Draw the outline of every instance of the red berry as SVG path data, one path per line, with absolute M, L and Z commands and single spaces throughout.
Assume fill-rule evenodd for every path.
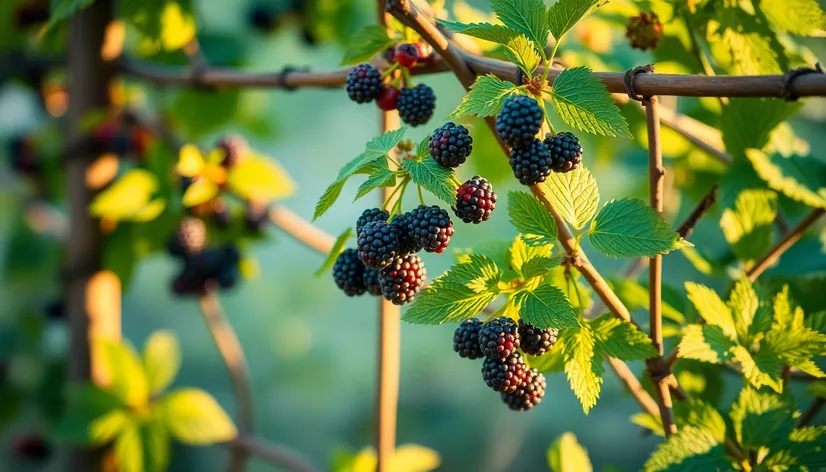
M 390 86 L 384 86 L 380 92 L 378 97 L 376 100 L 377 106 L 382 110 L 386 111 L 395 110 L 397 107 L 397 102 L 400 92 L 396 87 Z
M 396 47 L 395 54 L 396 61 L 401 65 L 407 68 L 410 68 L 416 65 L 419 60 L 419 50 L 414 44 L 406 43 Z

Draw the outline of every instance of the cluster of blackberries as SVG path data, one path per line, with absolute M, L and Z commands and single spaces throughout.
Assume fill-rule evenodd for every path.
M 629 40 L 632 48 L 642 50 L 655 49 L 660 41 L 663 37 L 663 26 L 656 14 L 652 12 L 647 14 L 642 11 L 639 16 L 635 16 L 630 18 L 626 26 L 626 36 Z
M 168 250 L 170 254 L 182 260 L 183 268 L 179 275 L 172 280 L 172 291 L 179 295 L 191 294 L 196 295 L 203 295 L 210 287 L 231 288 L 237 283 L 239 272 L 240 253 L 235 245 L 229 244 L 218 247 L 209 247 L 207 243 L 207 229 L 202 220 L 192 217 L 186 217 L 181 222 L 178 229 L 168 243 Z
M 22 175 L 34 176 L 38 175 L 41 170 L 41 159 L 38 155 L 37 148 L 34 140 L 32 136 L 22 135 L 18 135 L 11 138 L 8 143 L 8 152 L 12 169 Z
M 496 119 L 497 134 L 506 144 L 512 148 L 509 161 L 516 178 L 524 185 L 534 185 L 543 181 L 553 172 L 565 173 L 576 169 L 581 161 L 582 148 L 576 136 L 568 132 L 561 132 L 555 135 L 547 134 L 544 140 L 537 139 L 543 120 L 543 110 L 535 98 L 521 95 L 509 97 Z
M 521 353 L 537 356 L 543 355 L 551 349 L 556 341 L 558 329 L 539 329 L 520 320 L 518 322 L 506 317 L 492 319 L 484 323 L 475 318 L 462 321 L 455 331 L 453 341 L 454 349 L 462 358 L 473 359 L 485 357 L 482 367 L 482 376 L 485 384 L 501 394 L 502 401 L 511 409 L 519 411 L 528 410 L 539 404 L 544 394 L 546 383 L 544 375 L 536 370 L 528 367 Z
M 144 126 L 131 120 L 120 117 L 112 117 L 96 127 L 93 131 L 94 142 L 97 147 L 97 151 L 101 153 L 112 153 L 122 157 L 131 157 L 140 161 L 145 157 L 153 138 L 151 131 Z

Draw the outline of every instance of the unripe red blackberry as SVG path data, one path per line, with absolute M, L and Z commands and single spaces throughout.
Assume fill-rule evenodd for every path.
M 397 107 L 401 120 L 407 124 L 413 127 L 427 123 L 432 116 L 434 111 L 436 98 L 432 88 L 424 84 L 419 84 L 412 88 L 405 88 L 401 90 L 397 103 Z
M 478 224 L 489 219 L 497 201 L 497 195 L 493 190 L 491 184 L 485 179 L 479 176 L 474 176 L 458 188 L 457 193 L 457 200 L 454 212 L 463 222 L 468 223 Z
M 181 221 L 175 234 L 168 245 L 168 249 L 171 255 L 179 257 L 197 253 L 201 251 L 206 247 L 207 239 L 207 228 L 203 221 L 198 218 L 192 217 L 184 217 Z
M 482 373 L 485 383 L 494 390 L 503 393 L 512 393 L 516 391 L 518 387 L 527 380 L 528 368 L 522 356 L 519 352 L 515 352 L 503 359 L 486 357 L 482 366 Z
M 656 14 L 652 12 L 647 14 L 643 12 L 638 16 L 630 18 L 626 26 L 626 36 L 629 40 L 632 48 L 642 50 L 655 49 L 663 36 L 663 27 Z
M 483 357 L 479 344 L 479 339 L 478 335 L 483 323 L 476 318 L 471 318 L 463 321 L 459 324 L 454 333 L 453 344 L 454 351 L 458 353 L 460 357 L 471 359 L 475 359 Z
M 531 145 L 542 124 L 544 118 L 542 109 L 535 98 L 523 95 L 516 95 L 507 99 L 502 109 L 496 117 L 496 127 L 497 133 L 506 144 L 513 148 L 521 148 Z
M 543 142 L 548 149 L 551 159 L 551 169 L 555 172 L 562 173 L 566 173 L 576 169 L 581 162 L 583 151 L 578 139 L 575 135 L 569 132 L 560 132 L 555 135 L 547 134 Z
M 382 88 L 375 102 L 380 110 L 388 111 L 397 109 L 397 104 L 400 93 L 399 89 L 390 85 L 384 85 Z
M 518 330 L 520 341 L 522 351 L 533 356 L 541 356 L 552 349 L 558 337 L 558 329 L 553 328 L 545 329 L 536 328 L 520 319 L 518 322 Z
M 356 225 L 356 235 L 360 234 L 363 227 L 368 223 L 377 221 L 386 222 L 389 217 L 388 212 L 382 209 L 378 208 L 372 208 L 364 210 L 357 220 Z
M 411 254 L 422 250 L 422 246 L 418 245 L 415 240 L 411 231 L 410 227 L 412 215 L 410 211 L 401 215 L 397 215 L 391 222 L 391 225 L 396 229 L 399 241 L 399 254 L 402 255 Z
M 228 169 L 233 167 L 242 161 L 249 151 L 249 146 L 247 142 L 243 137 L 235 135 L 228 135 L 225 136 L 217 142 L 216 147 L 222 150 L 225 156 L 221 163 L 222 166 Z
M 358 255 L 363 264 L 368 267 L 378 269 L 388 265 L 399 253 L 399 245 L 397 232 L 390 224 L 380 221 L 374 221 L 364 225 L 359 233 L 357 241 Z
M 546 145 L 536 137 L 531 144 L 523 149 L 515 148 L 511 150 L 509 162 L 516 178 L 524 185 L 533 185 L 545 181 L 548 176 L 551 172 L 551 167 L 552 163 L 550 153 Z
M 546 388 L 546 381 L 544 375 L 535 369 L 530 369 L 527 374 L 525 381 L 512 393 L 502 393 L 501 397 L 503 402 L 511 409 L 517 411 L 524 411 L 532 408 L 540 403 L 544 395 Z
M 380 281 L 379 280 L 379 270 L 365 267 L 363 277 L 364 285 L 368 293 L 375 296 L 381 296 L 383 293 Z
M 408 231 L 411 235 L 416 245 L 421 247 L 428 252 L 442 253 L 447 248 L 454 233 L 454 228 L 447 212 L 437 206 L 430 206 L 420 205 L 414 210 L 410 212 L 410 218 L 408 222 Z
M 414 67 L 419 60 L 419 51 L 415 45 L 410 43 L 404 43 L 396 46 L 394 56 L 396 61 L 402 66 L 408 68 Z
M 364 103 L 372 101 L 378 97 L 382 87 L 382 79 L 381 74 L 376 68 L 369 64 L 365 63 L 355 66 L 349 73 L 346 80 L 346 90 L 350 99 L 358 103 Z
M 336 284 L 346 295 L 351 297 L 363 294 L 366 290 L 364 277 L 365 267 L 359 258 L 355 249 L 350 248 L 343 251 L 336 260 L 333 267 L 333 277 Z
M 414 254 L 396 258 L 387 266 L 380 270 L 379 279 L 384 297 L 393 304 L 400 305 L 412 302 L 415 296 L 424 284 L 426 276 L 426 272 L 424 264 L 418 256 Z
M 488 357 L 498 359 L 505 359 L 516 351 L 520 346 L 520 341 L 517 324 L 515 321 L 507 317 L 501 317 L 492 319 L 485 323 L 482 327 L 479 333 L 479 338 L 480 348 L 483 354 Z
M 467 129 L 463 126 L 449 122 L 433 131 L 430 137 L 429 146 L 430 154 L 436 162 L 445 167 L 451 168 L 455 168 L 464 163 L 472 151 L 472 139 Z

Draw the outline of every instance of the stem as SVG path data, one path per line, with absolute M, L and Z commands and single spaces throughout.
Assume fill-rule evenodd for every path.
M 749 281 L 753 282 L 769 267 L 776 263 L 780 256 L 784 253 L 805 234 L 805 233 L 826 211 L 826 210 L 818 208 L 811 212 L 768 251 L 751 269 L 746 272 Z
M 296 452 L 282 445 L 267 443 L 257 438 L 240 436 L 228 443 L 229 446 L 246 452 L 272 464 L 278 465 L 286 470 L 297 472 L 321 472 L 321 470 L 308 460 Z
M 382 204 L 382 208 L 386 210 L 391 202 L 395 205 L 391 208 L 394 210 L 397 202 L 401 200 L 401 197 L 396 200 L 393 200 L 400 191 L 403 193 L 407 180 L 406 178 L 401 185 L 396 186 L 390 191 L 389 189 L 385 188 L 380 198 L 384 200 Z M 388 191 L 391 192 L 387 195 Z
M 400 65 L 398 62 L 394 62 L 388 69 L 383 72 L 382 71 L 381 77 L 384 78 L 392 74 L 398 69 L 399 69 Z
M 300 242 L 322 254 L 327 254 L 332 248 L 335 242 L 335 238 L 294 213 L 285 207 L 275 204 L 271 208 L 269 216 L 271 221 L 277 226 L 288 233 Z
M 556 134 L 550 119 L 546 106 L 544 99 L 541 95 L 538 99 L 541 109 L 542 107 L 543 114 L 548 130 L 551 134 Z
M 550 56 L 545 60 L 543 60 L 545 69 L 544 71 L 542 80 L 543 84 L 548 82 L 548 77 L 553 64 L 554 59 L 560 44 L 564 35 L 556 40 L 551 52 Z
M 817 415 L 826 403 L 826 399 L 820 398 L 815 398 L 810 406 L 800 417 L 796 425 L 796 428 L 802 428 L 808 425 Z
M 421 205 L 425 205 L 423 195 L 421 186 L 417 184 L 417 190 L 418 194 L 419 202 Z

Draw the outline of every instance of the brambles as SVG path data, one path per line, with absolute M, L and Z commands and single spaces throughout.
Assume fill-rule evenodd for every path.
M 430 137 L 429 146 L 430 154 L 436 162 L 443 166 L 451 168 L 455 168 L 464 163 L 472 151 L 472 139 L 467 129 L 463 126 L 449 122 L 433 131 Z
M 457 199 L 455 209 L 455 213 L 463 222 L 468 223 L 478 224 L 489 219 L 497 201 L 497 197 L 495 192 L 493 192 L 491 184 L 485 179 L 479 176 L 474 176 L 457 189 Z
M 454 228 L 447 211 L 442 209 L 437 206 L 430 206 L 420 205 L 410 213 L 408 221 L 408 231 L 412 236 L 413 240 L 417 246 L 421 246 L 426 252 L 442 253 L 447 248 L 454 233 Z
M 527 373 L 525 381 L 521 384 L 511 393 L 502 393 L 501 397 L 503 402 L 511 409 L 517 411 L 523 411 L 531 409 L 540 403 L 544 395 L 546 387 L 546 383 L 545 376 L 534 368 L 529 370 Z
M 551 167 L 552 163 L 550 153 L 546 145 L 539 138 L 534 138 L 531 144 L 524 148 L 515 148 L 511 150 L 509 162 L 516 178 L 524 185 L 534 185 L 541 182 L 544 182 L 551 172 Z
M 663 36 L 663 26 L 660 22 L 656 14 L 652 12 L 649 13 L 641 12 L 640 15 L 630 18 L 626 26 L 626 37 L 628 38 L 632 48 L 643 50 L 655 49 Z
M 557 172 L 565 173 L 576 169 L 581 161 L 583 151 L 578 139 L 575 135 L 569 132 L 560 132 L 555 135 L 547 134 L 543 142 L 549 150 L 552 163 L 552 171 Z
M 365 282 L 366 278 L 364 265 L 359 258 L 356 249 L 345 249 L 338 257 L 333 267 L 333 277 L 336 284 L 346 295 L 351 297 L 363 294 L 366 289 Z
M 479 334 L 480 349 L 485 356 L 502 360 L 513 354 L 520 345 L 520 341 L 517 324 L 513 319 L 506 317 L 495 318 L 485 323 L 482 327 Z
M 423 263 L 417 255 L 412 254 L 401 257 L 397 257 L 388 265 L 379 271 L 379 279 L 384 297 L 393 304 L 400 305 L 412 302 L 415 296 L 424 284 L 426 276 L 426 271 Z
M 432 116 L 435 108 L 436 97 L 432 88 L 424 84 L 419 84 L 412 88 L 406 88 L 402 89 L 397 102 L 397 106 L 401 120 L 407 124 L 415 127 L 427 123 Z
M 380 221 L 385 223 L 389 217 L 388 212 L 382 209 L 378 208 L 364 210 L 361 216 L 357 219 L 356 226 L 356 233 L 359 234 L 361 233 L 363 227 L 368 223 Z
M 358 103 L 365 103 L 370 102 L 378 97 L 382 87 L 382 79 L 381 74 L 376 68 L 369 64 L 365 63 L 355 66 L 349 73 L 346 80 L 346 90 L 350 99 Z
M 381 221 L 374 221 L 365 224 L 358 233 L 357 245 L 359 258 L 367 267 L 379 269 L 389 264 L 399 254 L 399 247 L 398 236 L 395 229 L 388 223 Z
M 483 324 L 478 318 L 472 318 L 463 321 L 459 324 L 454 333 L 453 344 L 454 351 L 458 353 L 460 357 L 471 359 L 475 359 L 483 357 L 479 344 L 479 332 Z
M 536 99 L 523 95 L 516 95 L 507 99 L 502 109 L 496 117 L 496 130 L 501 139 L 509 146 L 516 149 L 524 148 L 533 145 L 535 136 L 539 132 L 543 119 L 543 112 Z
M 539 329 L 527 323 L 520 319 L 518 322 L 518 331 L 522 350 L 527 354 L 535 356 L 541 356 L 552 349 L 557 339 L 558 333 L 558 329 L 548 328 L 550 329 Z

